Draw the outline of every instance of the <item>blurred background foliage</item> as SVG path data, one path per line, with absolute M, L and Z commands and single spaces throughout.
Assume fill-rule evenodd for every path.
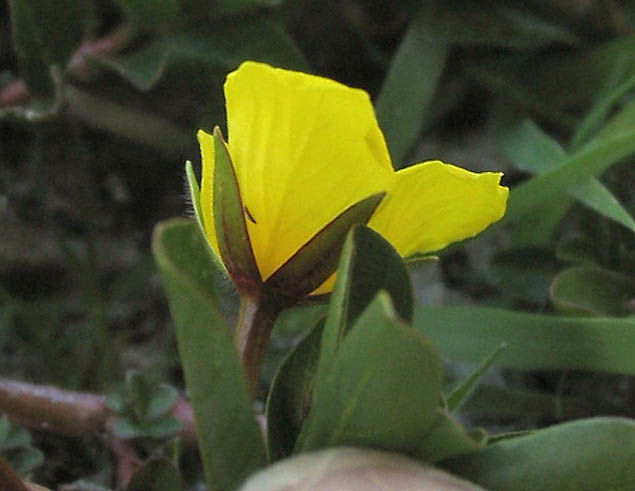
M 459 362 L 448 365 L 448 384 L 484 357 L 504 341 L 510 343 L 493 370 L 463 409 L 467 421 L 496 429 L 532 428 L 556 421 L 601 414 L 635 415 L 633 335 L 635 251 L 635 185 L 635 4 L 626 0 L 476 1 L 298 0 L 10 0 L 0 6 L 0 372 L 1 376 L 87 391 L 125 391 L 124 374 L 131 368 L 147 375 L 149 384 L 183 386 L 168 311 L 149 250 L 151 230 L 159 220 L 191 214 L 184 190 L 183 161 L 198 158 L 195 130 L 225 124 L 222 84 L 226 74 L 246 58 L 313 72 L 370 92 L 396 168 L 435 157 L 476 170 L 504 170 L 504 183 L 512 188 L 507 218 L 483 236 L 441 252 L 439 262 L 423 262 L 414 268 L 417 301 L 415 325 L 432 338 L 442 355 Z M 34 444 L 49 457 L 36 475 L 41 483 L 68 482 L 89 476 L 105 484 L 110 479 L 104 455 L 91 441 L 70 440 L 36 432 Z M 281 317 L 263 375 L 264 383 L 298 334 L 295 319 L 312 314 L 306 310 Z M 219 278 L 219 298 L 228 317 L 235 315 L 235 298 L 228 283 Z M 153 434 L 152 428 L 137 422 L 131 433 Z M 571 326 L 562 324 L 562 315 L 579 320 Z M 603 356 L 588 355 L 601 345 Z M 444 303 L 464 307 L 439 308 Z

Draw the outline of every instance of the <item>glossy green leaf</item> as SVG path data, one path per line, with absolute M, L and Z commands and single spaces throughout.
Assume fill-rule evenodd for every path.
M 623 316 L 633 314 L 628 305 L 635 299 L 635 279 L 630 275 L 614 272 L 599 267 L 581 266 L 567 269 L 558 274 L 551 285 L 550 293 L 551 299 L 555 306 L 570 313 L 612 316 Z
M 259 270 L 254 257 L 245 219 L 245 213 L 235 172 L 228 150 L 218 127 L 214 128 L 215 153 L 213 203 L 213 209 L 216 235 L 219 251 L 224 265 L 237 290 L 242 293 L 252 293 L 258 289 L 262 283 Z
M 492 365 L 500 353 L 506 348 L 506 344 L 502 343 L 489 354 L 475 369 L 470 375 L 451 390 L 447 397 L 447 406 L 449 411 L 452 412 L 458 410 L 471 396 L 485 371 Z
M 226 71 L 232 70 L 245 59 L 267 62 L 274 65 L 294 69 L 307 69 L 307 64 L 299 50 L 279 26 L 261 18 L 246 18 L 238 22 L 228 22 L 216 23 L 205 29 L 190 30 L 166 35 L 135 52 L 114 57 L 106 57 L 94 58 L 95 62 L 116 72 L 140 90 L 145 91 L 151 89 L 161 78 L 167 68 L 178 63 L 194 63 Z
M 445 66 L 449 46 L 448 41 L 441 31 L 436 29 L 426 13 L 422 11 L 411 23 L 398 48 L 382 86 L 380 93 L 375 105 L 379 125 L 384 133 L 395 168 L 402 167 L 407 153 L 418 137 L 427 115 L 429 106 L 435 93 Z
M 635 451 L 635 423 L 631 420 L 616 418 L 596 418 L 576 421 L 554 426 L 527 434 L 498 441 L 473 454 L 459 457 L 443 463 L 443 468 L 494 491 L 501 490 L 553 491 L 604 490 L 626 491 L 635 489 L 635 467 L 632 462 Z
M 52 92 L 53 86 L 49 73 L 49 66 L 56 65 L 63 70 L 71 56 L 78 47 L 84 36 L 84 25 L 88 4 L 85 0 L 62 0 L 54 2 L 46 0 L 9 0 L 14 50 L 18 59 L 22 75 L 32 93 L 40 94 Z
M 125 491 L 182 491 L 184 488 L 179 472 L 175 464 L 170 460 L 164 457 L 152 457 L 144 462 L 134 473 Z
M 428 433 L 423 440 L 418 456 L 423 461 L 432 463 L 455 456 L 476 452 L 481 446 L 477 442 L 470 438 L 461 426 L 449 413 L 442 409 L 438 409 L 436 417 L 431 425 Z
M 214 263 L 207 251 L 204 237 L 195 221 L 178 219 L 159 224 L 155 230 L 153 241 L 153 252 L 161 273 L 176 327 L 177 342 L 189 397 L 194 413 L 198 438 L 208 489 L 234 489 L 246 476 L 265 463 L 265 454 L 259 428 L 254 417 L 245 379 L 228 329 L 221 317 L 214 302 Z
M 406 452 L 417 452 L 434 419 L 441 397 L 440 393 L 441 373 L 439 360 L 433 347 L 423 336 L 411 329 L 398 317 L 392 306 L 389 295 L 381 291 L 359 317 L 341 344 L 334 360 L 323 378 L 316 379 L 310 413 L 296 445 L 296 451 L 307 451 L 331 446 L 353 445 Z
M 122 9 L 129 20 L 143 28 L 147 28 L 159 24 L 167 23 L 175 18 L 179 10 L 179 4 L 178 0 L 115 0 Z
M 315 290 L 332 275 L 336 268 L 347 235 L 353 226 L 367 223 L 373 213 L 386 194 L 382 192 L 370 196 L 348 207 L 319 231 L 292 256 L 271 276 L 265 281 L 265 288 L 278 292 L 289 298 L 302 298 Z
M 496 365 L 527 370 L 553 369 L 573 369 L 630 374 L 635 374 L 635 359 L 632 348 L 635 344 L 635 319 L 593 318 L 564 317 L 523 313 L 491 308 L 467 307 L 432 307 L 416 306 L 413 326 L 429 337 L 442 356 L 446 358 L 477 363 L 501 343 L 507 343 L 507 348 L 497 359 Z
M 331 296 L 323 339 L 320 369 L 328 367 L 345 335 L 355 321 L 380 290 L 384 290 L 390 295 L 397 314 L 404 320 L 410 322 L 413 314 L 413 293 L 411 279 L 404 262 L 391 245 L 377 233 L 363 225 L 352 229 L 345 242 L 337 269 L 337 278 Z
M 272 381 L 266 405 L 267 433 L 267 441 L 270 461 L 275 461 L 291 455 L 298 435 L 305 420 L 310 406 L 311 395 L 320 349 L 320 342 L 322 335 L 323 322 L 318 321 L 318 325 L 312 327 L 309 332 L 288 355 L 282 363 Z

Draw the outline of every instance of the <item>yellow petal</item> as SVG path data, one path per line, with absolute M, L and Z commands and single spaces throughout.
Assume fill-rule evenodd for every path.
M 508 189 L 498 185 L 502 174 L 492 172 L 476 173 L 438 161 L 430 161 L 417 164 L 397 172 L 395 185 L 382 202 L 369 222 L 369 226 L 386 238 L 403 257 L 418 253 L 424 253 L 438 250 L 453 242 L 473 236 L 501 218 L 505 211 Z
M 362 90 L 350 88 L 326 78 L 271 67 L 262 63 L 246 62 L 227 77 L 225 88 L 228 128 L 228 148 L 234 164 L 247 217 L 248 228 L 255 257 L 263 279 L 267 278 L 322 227 L 350 205 L 374 193 L 391 189 L 394 176 L 383 136 L 378 127 L 368 95 Z
M 202 173 L 200 198 L 202 217 L 205 234 L 210 245 L 219 259 L 221 258 L 216 237 L 213 210 L 213 183 L 215 156 L 214 141 L 213 136 L 200 129 L 197 134 L 197 138 L 200 146 L 202 165 Z

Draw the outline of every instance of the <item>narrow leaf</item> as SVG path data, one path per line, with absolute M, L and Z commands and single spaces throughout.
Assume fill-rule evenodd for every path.
M 563 193 L 606 169 L 621 159 L 635 152 L 635 130 L 629 130 L 586 146 L 574 155 L 567 158 L 555 168 L 533 178 L 515 188 L 510 195 L 507 214 L 503 221 L 512 222 L 533 211 L 542 204 L 557 197 Z
M 600 125 L 615 103 L 632 89 L 635 85 L 635 73 L 632 73 L 630 77 L 607 94 L 599 99 L 591 108 L 584 119 L 578 127 L 571 140 L 569 148 L 574 151 L 587 142 Z M 610 79 L 619 79 L 626 66 L 626 56 L 620 58 L 613 68 L 613 73 L 609 74 Z M 609 79 L 609 87 L 613 85 Z
M 440 30 L 435 29 L 428 15 L 423 10 L 412 22 L 398 48 L 382 87 L 376 103 L 376 110 L 378 122 L 384 133 L 394 163 L 397 168 L 402 167 L 407 152 L 416 140 L 422 128 L 431 102 L 444 69 L 448 54 L 449 42 Z
M 233 489 L 252 472 L 264 464 L 265 454 L 259 428 L 254 417 L 245 379 L 228 329 L 214 304 L 214 263 L 206 249 L 205 241 L 194 221 L 178 219 L 159 224 L 154 231 L 153 252 L 163 279 L 176 328 L 176 337 L 188 394 L 194 412 L 197 433 L 208 489 L 213 490 Z
M 562 317 L 514 312 L 500 309 L 472 307 L 449 307 L 435 308 L 419 306 L 415 308 L 414 327 L 430 338 L 442 356 L 451 359 L 478 363 L 493 347 L 507 342 L 508 348 L 499 355 L 495 365 L 513 368 L 534 370 L 547 369 L 575 369 L 630 374 L 635 374 L 635 360 L 631 349 L 635 342 L 635 319 L 593 318 Z
M 550 289 L 550 295 L 553 303 L 559 308 L 566 312 L 577 314 L 584 314 L 612 316 L 625 316 L 633 312 L 629 307 L 629 303 L 635 299 L 635 278 L 631 275 L 614 272 L 598 267 L 581 266 L 566 269 L 555 277 Z
M 493 350 L 476 368 L 467 378 L 452 389 L 447 398 L 447 402 L 448 410 L 451 412 L 458 410 L 471 396 L 478 384 L 483 374 L 493 363 L 497 357 L 507 346 L 505 343 L 501 343 L 498 347 Z
M 501 148 L 508 158 L 518 167 L 533 174 L 542 174 L 556 168 L 565 160 L 567 156 L 559 144 L 530 120 L 526 120 L 507 136 L 501 144 Z M 630 215 L 603 184 L 595 178 L 591 177 L 568 189 L 568 194 L 587 206 L 634 231 L 635 231 L 635 222 Z M 534 212 L 540 216 L 538 227 L 545 230 L 539 233 L 537 226 L 531 226 L 531 237 L 542 236 L 551 238 L 554 229 L 569 208 L 571 200 L 566 199 L 561 212 L 558 208 L 563 197 L 551 199 L 546 207 L 542 205 Z
M 251 293 L 259 287 L 261 283 L 260 274 L 254 258 L 245 218 L 245 212 L 234 168 L 225 143 L 218 127 L 214 127 L 215 151 L 213 206 L 216 235 L 222 260 L 232 281 L 239 292 Z
M 382 192 L 370 196 L 350 206 L 319 231 L 270 277 L 266 280 L 265 287 L 273 291 L 277 291 L 290 298 L 301 298 L 311 293 L 332 275 L 336 268 L 346 236 L 352 226 L 366 223 L 386 194 Z

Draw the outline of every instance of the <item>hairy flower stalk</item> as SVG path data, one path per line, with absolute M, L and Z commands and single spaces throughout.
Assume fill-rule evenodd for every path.
M 347 232 L 354 224 L 366 224 L 384 236 L 403 257 L 429 253 L 476 234 L 504 215 L 508 189 L 499 185 L 501 174 L 495 172 L 475 173 L 438 161 L 423 162 L 395 172 L 367 93 L 321 77 L 272 67 L 263 63 L 245 62 L 227 77 L 225 85 L 228 137 L 227 143 L 217 128 L 211 135 L 201 130 L 198 134 L 202 159 L 202 176 L 200 190 L 189 163 L 187 171 L 198 221 L 214 256 L 235 285 L 241 297 L 240 315 L 235 338 L 250 388 L 255 387 L 263 351 L 276 317 L 280 311 L 306 297 L 329 293 L 332 289 L 338 257 Z

